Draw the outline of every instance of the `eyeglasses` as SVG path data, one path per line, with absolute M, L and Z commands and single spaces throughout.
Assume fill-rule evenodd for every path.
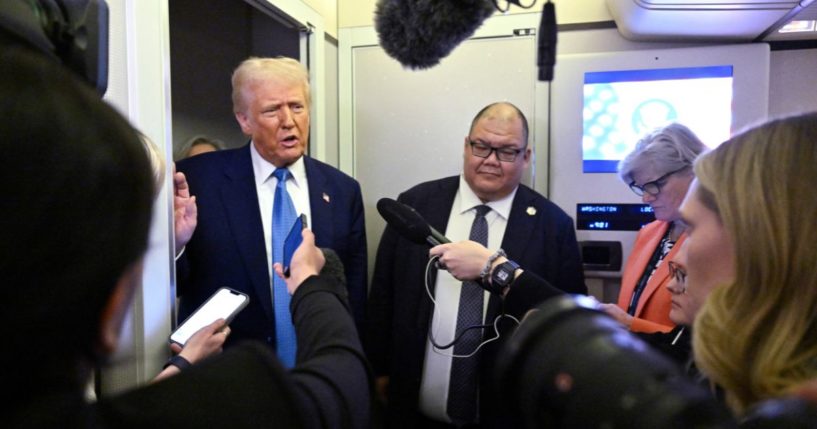
M 661 191 L 661 187 L 665 185 L 667 178 L 673 174 L 683 170 L 687 168 L 687 165 L 681 168 L 667 173 L 655 180 L 650 182 L 648 182 L 641 186 L 637 185 L 634 181 L 629 184 L 630 189 L 638 196 L 642 196 L 646 193 L 652 196 L 657 196 Z
M 472 150 L 472 154 L 477 157 L 486 158 L 490 157 L 491 153 L 495 151 L 499 161 L 506 162 L 514 162 L 517 157 L 523 150 L 509 147 L 497 148 L 475 141 L 469 141 Z
M 668 267 L 670 275 L 678 284 L 678 286 L 682 289 L 682 293 L 685 293 L 686 289 L 686 277 L 687 275 L 686 270 L 676 263 L 672 261 L 668 261 Z

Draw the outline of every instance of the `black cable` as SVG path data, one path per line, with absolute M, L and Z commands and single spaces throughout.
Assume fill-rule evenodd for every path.
M 513 4 L 519 7 L 524 9 L 528 9 L 532 8 L 535 4 L 537 0 L 532 0 L 529 5 L 524 5 L 518 0 L 506 0 L 506 6 L 504 9 L 499 6 L 499 1 L 495 0 L 491 0 L 497 10 L 503 13 L 507 12 L 510 8 L 511 4 Z
M 492 324 L 472 325 L 455 334 L 454 338 L 449 344 L 442 346 L 437 343 L 432 333 L 433 327 L 433 316 L 436 309 L 436 302 L 431 293 L 430 286 L 432 280 L 430 267 L 434 265 L 439 268 L 444 266 L 439 263 L 439 256 L 432 256 L 427 264 L 425 272 L 425 283 L 426 291 L 432 303 L 432 326 L 429 328 L 428 335 L 429 340 L 436 349 L 444 350 L 453 347 L 461 338 L 466 332 L 472 329 L 484 329 L 493 326 L 496 335 L 482 342 L 470 353 L 466 355 L 449 355 L 452 357 L 466 357 L 471 356 L 486 344 L 494 341 L 498 339 L 500 335 L 498 328 L 498 323 L 501 319 L 506 317 L 516 322 L 517 326 L 520 322 L 516 318 L 504 313 L 504 304 L 502 307 L 502 311 L 494 320 Z

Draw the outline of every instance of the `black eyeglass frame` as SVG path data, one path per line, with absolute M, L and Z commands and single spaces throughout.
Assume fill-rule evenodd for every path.
M 661 191 L 661 187 L 665 185 L 667 180 L 670 176 L 683 170 L 689 168 L 689 166 L 684 166 L 682 168 L 668 172 L 657 179 L 646 183 L 640 186 L 633 181 L 627 186 L 638 196 L 642 196 L 646 193 L 652 196 L 658 196 Z M 650 189 L 655 188 L 654 192 Z
M 670 275 L 679 285 L 683 290 L 684 294 L 686 291 L 686 281 L 687 273 L 685 268 L 678 264 L 673 261 L 668 261 L 668 267 Z
M 489 158 L 493 152 L 495 152 L 498 160 L 502 162 L 514 162 L 520 153 L 526 149 L 520 149 L 507 147 L 497 148 L 477 141 L 469 140 L 469 143 L 471 147 L 472 155 L 482 158 Z M 489 151 L 483 155 L 477 153 L 476 147 L 480 147 L 482 151 L 486 149 Z

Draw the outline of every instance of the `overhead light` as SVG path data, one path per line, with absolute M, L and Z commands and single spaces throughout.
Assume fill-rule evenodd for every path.
M 817 21 L 813 20 L 793 20 L 788 23 L 782 27 L 777 31 L 780 33 L 786 33 L 809 32 L 813 32 L 817 26 Z

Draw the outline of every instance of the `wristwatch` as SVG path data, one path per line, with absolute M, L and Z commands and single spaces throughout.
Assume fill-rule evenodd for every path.
M 511 285 L 515 278 L 515 271 L 520 268 L 519 264 L 511 260 L 508 260 L 495 267 L 491 275 L 490 291 L 499 294 L 507 287 Z

